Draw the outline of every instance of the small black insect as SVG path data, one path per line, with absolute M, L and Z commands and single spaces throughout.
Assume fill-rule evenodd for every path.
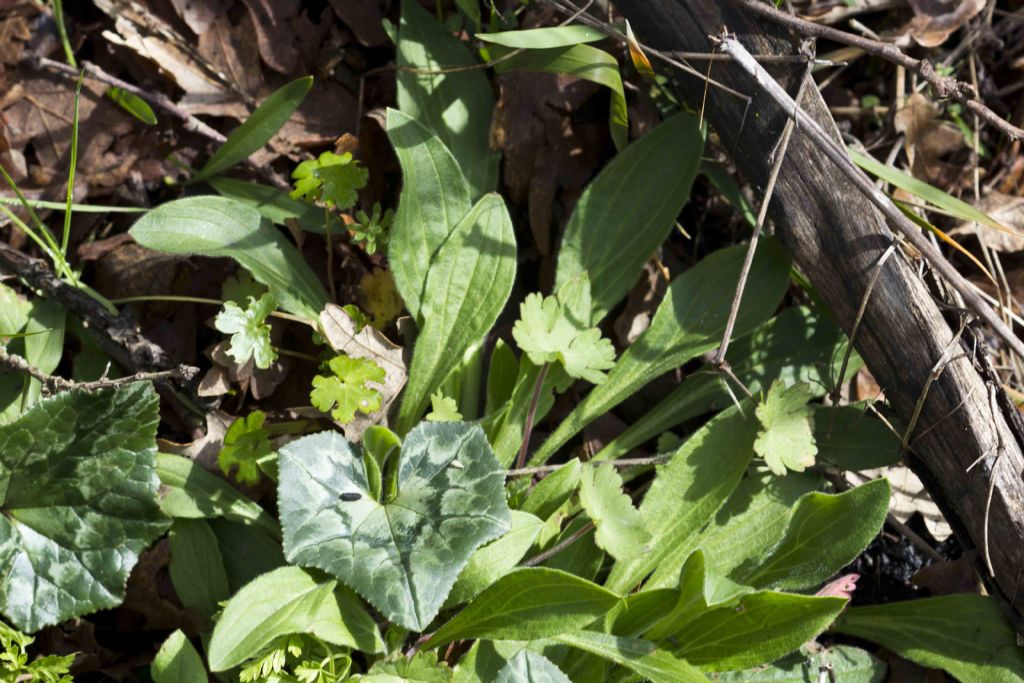
M 348 492 L 340 494 L 340 500 L 343 502 L 353 502 L 358 500 L 362 497 L 360 493 L 354 492 Z

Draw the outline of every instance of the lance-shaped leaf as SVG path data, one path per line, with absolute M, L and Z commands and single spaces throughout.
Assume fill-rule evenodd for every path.
M 401 449 L 395 499 L 383 503 L 373 498 L 363 459 L 343 437 L 329 431 L 293 441 L 280 450 L 279 506 L 287 560 L 296 564 L 324 569 L 360 593 L 391 621 L 422 632 L 438 612 L 473 550 L 510 529 L 510 515 L 504 496 L 504 472 L 493 455 L 481 428 L 463 423 L 423 423 L 408 434 Z
M 396 50 L 399 67 L 396 76 L 396 83 L 398 108 L 430 129 L 450 151 L 465 174 L 474 200 L 494 189 L 497 183 L 499 154 L 490 149 L 490 131 L 494 100 L 490 83 L 482 69 L 461 69 L 452 67 L 482 66 L 466 46 L 431 14 L 412 0 L 401 0 L 401 13 Z
M 419 122 L 408 115 L 390 108 L 387 113 L 387 132 L 402 169 L 403 182 L 398 208 L 391 231 L 389 250 L 390 264 L 396 287 L 414 320 L 421 321 L 420 309 L 429 267 L 438 250 L 455 227 L 472 206 L 469 187 L 456 160 L 438 137 Z
M 746 247 L 739 245 L 715 252 L 675 279 L 654 316 L 650 326 L 621 356 L 604 383 L 594 388 L 561 423 L 530 461 L 538 465 L 547 460 L 560 447 L 592 421 L 617 405 L 656 377 L 718 346 L 724 331 Z M 753 262 L 734 329 L 734 336 L 744 336 L 767 319 L 778 305 L 787 286 L 790 259 L 778 240 L 770 239 L 761 242 Z
M 119 604 L 123 599 L 127 577 L 142 550 L 166 529 L 169 521 L 162 516 L 155 497 L 159 483 L 155 469 L 157 412 L 157 397 L 150 384 L 139 383 L 91 394 L 71 392 L 40 401 L 14 423 L 0 427 L 0 565 L 5 569 L 0 584 L 0 610 L 21 630 L 33 632 L 45 626 Z
M 424 323 L 416 343 L 409 371 L 409 380 L 397 420 L 397 430 L 400 434 L 408 431 L 427 406 L 431 395 L 462 360 L 467 350 L 482 340 L 498 318 L 511 292 L 516 270 L 516 244 L 511 221 L 503 200 L 495 193 L 482 198 L 461 221 L 441 248 L 428 274 L 421 313 Z

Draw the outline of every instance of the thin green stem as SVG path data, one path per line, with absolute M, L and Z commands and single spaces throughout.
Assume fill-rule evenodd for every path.
M 16 215 L 12 212 L 4 205 L 0 203 L 0 211 L 17 227 L 31 239 L 49 256 L 56 262 L 56 255 L 48 244 L 33 230 Z
M 320 359 L 309 354 L 285 349 L 276 346 L 272 349 L 280 355 L 287 356 L 309 361 L 318 364 L 320 363 Z
M 67 35 L 63 12 L 62 0 L 53 0 L 53 13 L 67 62 L 74 68 L 79 68 L 72 49 Z
M 79 138 L 79 114 L 81 90 L 84 78 L 84 70 L 80 75 L 76 85 L 74 101 L 70 152 L 70 162 L 67 183 L 66 202 L 60 253 L 63 260 L 67 264 L 67 251 L 69 246 L 72 212 L 72 205 L 77 162 L 77 158 Z M 76 288 L 81 286 L 73 270 L 68 267 L 67 272 Z M 59 5 L 60 0 L 55 0 L 55 4 Z
M 142 207 L 122 207 L 73 203 L 71 206 L 73 210 L 83 213 L 143 213 L 150 210 Z M 32 207 L 53 210 L 64 211 L 68 209 L 64 202 L 57 202 L 31 199 L 26 198 L 24 203 Z M 4 197 L 0 197 L 0 204 L 7 205 L 15 204 L 22 205 L 23 203 L 16 198 Z

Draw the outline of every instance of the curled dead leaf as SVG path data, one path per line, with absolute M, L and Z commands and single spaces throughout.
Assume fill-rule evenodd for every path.
M 904 27 L 916 43 L 924 47 L 937 47 L 946 41 L 950 35 L 977 15 L 985 7 L 985 0 L 913 0 L 908 0 L 916 16 Z
M 914 176 L 931 182 L 942 182 L 944 176 L 956 176 L 960 169 L 950 169 L 948 164 L 941 161 L 943 156 L 964 146 L 964 134 L 952 123 L 941 119 L 939 110 L 924 94 L 914 93 L 903 102 L 894 115 L 894 128 L 905 135 L 905 150 L 911 162 L 911 169 Z

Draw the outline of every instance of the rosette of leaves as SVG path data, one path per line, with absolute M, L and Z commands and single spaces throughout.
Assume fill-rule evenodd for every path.
M 69 392 L 39 401 L 16 421 L 0 427 L 0 565 L 5 568 L 0 583 L 0 609 L 20 631 L 35 632 L 42 627 L 120 604 L 124 597 L 126 581 L 142 550 L 166 530 L 169 522 L 162 514 L 155 498 L 159 484 L 155 466 L 158 399 L 150 384 L 138 383 L 91 393 Z
M 232 301 L 226 301 L 223 308 L 215 318 L 214 325 L 218 331 L 231 335 L 230 344 L 227 352 L 236 363 L 243 366 L 252 358 L 258 368 L 267 370 L 278 357 L 272 346 L 270 334 L 271 328 L 265 321 L 276 305 L 273 295 L 265 294 L 256 299 L 251 296 L 247 297 L 248 305 L 244 309 Z
M 605 372 L 615 364 L 615 351 L 610 341 L 602 337 L 599 328 L 589 326 L 591 303 L 589 277 L 584 273 L 564 284 L 555 296 L 543 297 L 538 293 L 529 294 L 520 306 L 520 319 L 515 323 L 512 333 L 518 345 L 535 365 L 560 362 L 569 376 L 600 385 L 606 378 Z

